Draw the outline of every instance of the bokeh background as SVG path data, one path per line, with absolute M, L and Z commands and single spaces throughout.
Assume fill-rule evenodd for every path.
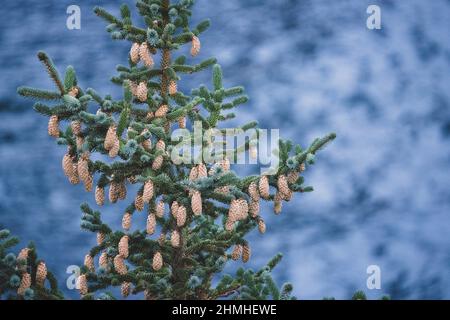
M 280 128 L 282 135 L 306 145 L 316 137 L 335 130 L 339 138 L 318 156 L 317 163 L 306 174 L 307 182 L 315 187 L 315 192 L 299 196 L 285 206 L 282 215 L 274 218 L 269 207 L 264 208 L 269 231 L 262 237 L 254 231 L 250 237 L 253 248 L 252 268 L 260 267 L 273 255 L 280 251 L 284 253 L 284 260 L 275 272 L 277 282 L 291 281 L 299 299 L 318 299 L 328 296 L 344 299 L 357 289 L 364 289 L 372 299 L 386 293 L 397 299 L 434 299 L 450 298 L 450 18 L 450 0 L 370 0 L 239 0 L 215 1 L 197 0 L 194 22 L 210 16 L 213 23 L 211 29 L 202 36 L 202 58 L 216 56 L 222 65 L 227 85 L 245 85 L 251 100 L 237 111 L 239 115 L 234 124 L 256 119 L 263 128 Z M 121 90 L 109 82 L 116 64 L 125 63 L 129 44 L 111 40 L 105 30 L 105 24 L 92 13 L 93 5 L 101 5 L 118 14 L 118 1 L 10 1 L 1 2 L 0 11 L 0 184 L 0 225 L 8 228 L 24 241 L 34 240 L 42 256 L 65 288 L 67 266 L 82 263 L 84 255 L 95 242 L 94 235 L 80 231 L 80 203 L 86 201 L 95 206 L 93 196 L 85 193 L 80 186 L 70 186 L 59 166 L 65 149 L 57 146 L 46 133 L 46 119 L 32 111 L 32 103 L 17 96 L 16 89 L 20 84 L 48 88 L 52 85 L 35 54 L 40 49 L 48 51 L 62 72 L 69 63 L 76 68 L 82 88 L 93 87 L 100 93 L 118 96 Z M 382 30 L 368 30 L 366 26 L 368 4 L 378 4 L 382 11 Z M 66 7 L 72 4 L 81 6 L 81 30 L 67 30 L 66 25 Z M 370 265 L 381 266 L 382 290 L 368 290 L 366 268 Z M 181 89 L 187 92 L 193 87 L 209 81 L 209 72 L 185 78 Z M 119 205 L 102 210 L 105 221 L 119 227 L 122 212 Z M 69 298 L 78 298 L 74 290 L 64 289 Z

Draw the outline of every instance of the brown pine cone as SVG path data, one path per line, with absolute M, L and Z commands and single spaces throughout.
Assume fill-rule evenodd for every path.
M 163 218 L 164 214 L 164 202 L 161 200 L 160 200 L 157 205 L 156 210 L 156 216 L 159 218 Z
M 130 55 L 131 61 L 135 64 L 139 62 L 140 56 L 140 47 L 139 43 L 133 43 L 130 50 Z
M 164 159 L 162 155 L 160 155 L 156 157 L 152 164 L 152 169 L 155 170 L 159 170 L 161 167 L 163 163 Z
M 27 289 L 31 287 L 31 275 L 28 273 L 23 273 L 20 285 L 17 291 L 17 294 L 20 295 L 24 295 L 24 294 L 26 290 Z
M 123 181 L 119 182 L 118 185 L 118 199 L 120 200 L 124 200 L 126 198 L 127 192 L 125 181 L 124 179 Z
M 123 257 L 124 258 L 128 258 L 129 252 L 129 237 L 128 235 L 124 235 L 120 240 L 118 246 L 119 255 Z
M 175 95 L 177 92 L 177 82 L 174 80 L 170 80 L 169 85 L 169 95 Z
M 235 222 L 239 220 L 240 206 L 239 201 L 235 199 L 233 199 L 230 204 L 228 215 L 228 219 L 233 222 Z
M 225 224 L 225 230 L 231 232 L 234 228 L 235 221 L 234 221 L 228 217 L 228 218 Z
M 153 235 L 155 231 L 156 227 L 156 218 L 154 214 L 149 214 L 147 218 L 146 231 L 148 235 Z
M 120 140 L 117 138 L 116 138 L 111 149 L 109 151 L 109 155 L 111 158 L 115 158 L 118 154 L 120 149 Z
M 155 111 L 154 116 L 157 118 L 161 118 L 166 116 L 169 110 L 169 109 L 167 105 L 162 105 Z
M 152 266 L 155 271 L 159 271 L 162 268 L 163 264 L 163 258 L 160 252 L 156 252 L 154 255 L 153 259 Z
M 290 171 L 287 176 L 287 179 L 288 183 L 293 184 L 297 181 L 298 177 L 298 172 L 294 171 Z
M 38 265 L 36 271 L 36 283 L 40 286 L 44 286 L 44 283 L 47 277 L 47 268 L 44 262 L 40 261 Z
M 105 196 L 105 192 L 103 187 L 99 187 L 97 184 L 95 191 L 95 200 L 97 205 L 102 206 L 104 205 Z
M 171 243 L 172 247 L 177 248 L 180 246 L 181 239 L 180 238 L 180 234 L 177 230 L 173 230 L 171 234 Z
M 19 253 L 17 257 L 17 260 L 24 260 L 26 262 L 28 258 L 28 256 L 30 249 L 28 248 L 23 248 Z
M 121 295 L 125 298 L 129 296 L 131 289 L 131 283 L 129 282 L 123 282 L 121 285 Z
M 139 101 L 144 102 L 147 100 L 147 96 L 148 92 L 147 83 L 145 82 L 140 82 L 138 86 L 136 91 L 136 95 Z
M 198 168 L 194 166 L 194 167 L 191 168 L 189 175 L 189 180 L 191 181 L 195 181 L 198 177 Z
M 109 201 L 112 203 L 116 203 L 119 197 L 119 191 L 120 187 L 118 182 L 114 181 L 113 180 L 110 184 L 109 191 Z
M 154 193 L 154 188 L 153 181 L 149 180 L 144 183 L 143 194 L 143 202 L 148 204 L 153 197 Z
M 206 178 L 208 175 L 206 165 L 204 163 L 200 163 L 197 167 L 197 178 Z
M 100 245 L 104 242 L 105 238 L 105 234 L 101 232 L 98 232 L 97 234 L 96 241 L 97 239 L 97 244 Z
M 71 122 L 71 128 L 74 135 L 77 136 L 81 135 L 81 122 L 77 120 L 75 120 Z
M 154 66 L 154 61 L 152 56 L 148 49 L 148 46 L 146 42 L 144 42 L 140 45 L 139 52 L 139 56 L 140 58 L 143 62 L 146 67 L 151 68 Z
M 190 52 L 193 57 L 197 56 L 200 52 L 201 47 L 201 43 L 198 37 L 197 36 L 193 36 L 192 39 L 191 49 Z
M 95 269 L 93 257 L 89 254 L 87 254 L 86 256 L 85 254 L 84 264 L 90 272 L 95 272 Z
M 175 202 L 172 202 L 171 207 L 171 212 L 172 216 L 176 219 L 178 212 L 178 210 L 179 206 L 177 201 L 173 201 Z
M 88 288 L 86 275 L 84 274 L 83 274 L 78 277 L 78 283 L 79 291 L 82 296 L 86 295 L 88 292 Z
M 260 197 L 260 195 L 258 191 L 258 187 L 256 182 L 251 182 L 248 188 L 248 192 L 253 201 L 259 201 Z
M 241 257 L 243 249 L 242 245 L 238 244 L 234 246 L 234 248 L 231 255 L 231 258 L 235 261 L 239 260 L 240 256 Z
M 105 269 L 107 269 L 108 265 L 108 257 L 106 252 L 102 252 L 99 258 L 99 266 Z
M 177 218 L 176 216 L 177 222 L 177 226 L 180 227 L 184 226 L 184 225 L 186 222 L 187 216 L 186 212 L 186 208 L 183 206 L 179 206 L 178 210 L 177 211 Z
M 249 211 L 250 215 L 254 218 L 259 215 L 260 207 L 259 199 L 258 201 L 251 200 L 249 207 Z
M 165 151 L 165 146 L 166 148 L 165 142 L 163 140 L 159 140 L 156 144 L 156 150 Z
M 258 229 L 261 234 L 264 234 L 266 230 L 266 225 L 263 219 L 259 219 L 258 224 Z
M 124 259 L 121 255 L 116 255 L 114 258 L 114 267 L 117 273 L 118 273 L 121 275 L 126 275 L 127 273 L 127 268 L 125 264 Z
M 289 188 L 286 176 L 284 175 L 280 175 L 278 178 L 277 182 L 277 186 L 279 191 L 283 197 L 283 198 L 287 196 L 291 193 L 291 190 Z
M 89 154 L 90 153 L 86 152 L 79 157 L 77 165 L 78 175 L 83 182 L 89 181 L 89 175 L 90 177 L 89 168 Z
M 122 228 L 126 231 L 127 231 L 131 228 L 132 220 L 132 215 L 130 213 L 126 212 L 123 217 L 122 220 Z
M 244 199 L 239 199 L 237 200 L 239 209 L 238 214 L 238 220 L 245 220 L 248 216 L 249 207 L 247 201 Z
M 79 174 L 74 172 L 73 160 L 69 153 L 66 153 L 63 158 L 62 162 L 62 166 L 64 174 L 68 177 L 70 182 L 75 181 L 72 179 L 75 174 Z
M 242 249 L 242 261 L 245 263 L 249 261 L 251 254 L 251 250 L 249 245 L 247 244 L 245 244 Z
M 59 121 L 58 116 L 54 115 L 52 115 L 49 120 L 48 125 L 48 132 L 49 136 L 51 136 L 57 138 L 59 137 Z
M 89 174 L 87 179 L 84 183 L 85 185 L 85 189 L 87 192 L 91 192 L 92 191 L 93 183 L 93 176 L 90 174 Z
M 192 212 L 193 210 L 194 215 L 198 216 L 201 215 L 202 211 L 202 202 L 201 193 L 198 191 L 194 191 L 192 195 L 191 202 Z
M 268 177 L 264 175 L 264 176 L 261 177 L 259 181 L 259 192 L 262 198 L 267 199 L 268 199 L 270 195 L 269 192 L 269 184 Z
M 143 211 L 144 207 L 144 203 L 142 195 L 138 193 L 135 198 L 135 202 L 134 202 L 136 210 L 141 211 Z
M 108 151 L 113 148 L 115 142 L 118 138 L 116 132 L 116 127 L 115 125 L 111 125 L 108 129 L 108 130 L 105 137 L 104 144 L 104 149 Z
M 147 151 L 151 151 L 152 147 L 151 140 L 147 139 L 142 142 L 142 147 Z
M 274 199 L 274 213 L 278 215 L 279 214 L 281 213 L 282 209 L 282 195 L 278 192 L 277 192 Z

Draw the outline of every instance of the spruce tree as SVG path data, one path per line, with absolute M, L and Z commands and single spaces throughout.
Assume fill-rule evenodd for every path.
M 287 140 L 279 140 L 279 164 L 274 174 L 240 177 L 229 168 L 239 153 L 255 153 L 255 145 L 248 141 L 235 149 L 230 157 L 215 158 L 213 164 L 202 159 L 189 163 L 176 163 L 171 156 L 177 142 L 171 136 L 174 128 L 187 128 L 193 137 L 193 123 L 201 123 L 203 132 L 214 127 L 224 132 L 224 122 L 236 116 L 229 111 L 249 101 L 242 87 L 223 88 L 222 70 L 214 57 L 197 62 L 201 49 L 200 35 L 210 26 L 208 19 L 190 28 L 193 0 L 181 0 L 174 4 L 167 0 L 137 0 L 136 6 L 144 21 L 141 25 L 133 24 L 128 5 L 121 5 L 120 18 L 97 6 L 93 11 L 108 23 L 107 30 L 113 39 L 130 42 L 130 52 L 127 65 L 117 65 L 118 75 L 110 80 L 124 91 L 122 99 L 116 101 L 109 95 L 103 96 L 90 88 L 85 90 L 79 85 L 74 68 L 68 66 L 63 79 L 47 54 L 39 51 L 38 56 L 56 87 L 51 91 L 26 87 L 18 88 L 19 95 L 37 99 L 33 109 L 49 118 L 48 133 L 61 145 L 67 146 L 67 152 L 62 160 L 62 167 L 71 184 L 83 183 L 86 191 L 93 193 L 97 206 L 124 201 L 130 202 L 123 214 L 122 230 L 114 230 L 102 220 L 101 214 L 86 203 L 81 205 L 83 229 L 96 233 L 97 245 L 87 253 L 79 280 L 80 293 L 84 299 L 114 299 L 113 294 L 104 292 L 110 287 L 120 287 L 122 296 L 137 295 L 146 299 L 215 299 L 227 297 L 234 299 L 291 299 L 292 285 L 288 283 L 279 288 L 272 279 L 271 271 L 281 259 L 280 253 L 258 271 L 240 268 L 235 276 L 221 275 L 224 265 L 231 260 L 249 261 L 252 247 L 245 237 L 255 227 L 262 233 L 266 230 L 263 214 L 259 212 L 260 201 L 273 201 L 275 214 L 280 214 L 282 202 L 290 200 L 294 193 L 312 192 L 312 187 L 305 186 L 302 172 L 315 162 L 315 153 L 336 137 L 333 133 L 315 140 L 306 149 Z M 212 67 L 212 86 L 201 86 L 192 90 L 190 94 L 179 92 L 178 87 L 181 76 L 192 74 Z M 136 219 L 146 219 L 146 230 L 133 230 L 131 222 Z M 255 130 L 257 139 L 259 132 L 256 121 L 240 126 L 243 132 Z M 191 59 L 176 52 L 184 45 L 190 46 Z M 129 192 L 132 185 L 140 186 L 136 195 Z M 202 140 L 202 147 L 212 146 Z M 97 111 L 90 113 L 94 105 Z

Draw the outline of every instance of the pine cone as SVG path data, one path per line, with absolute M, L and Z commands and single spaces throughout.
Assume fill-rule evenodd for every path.
M 154 193 L 154 186 L 152 181 L 150 180 L 149 180 L 145 182 L 143 190 L 143 202 L 148 204 L 153 197 Z
M 192 40 L 191 48 L 190 52 L 193 57 L 197 56 L 200 52 L 201 47 L 201 43 L 198 37 L 194 36 L 193 35 Z
M 79 291 L 82 296 L 86 295 L 88 292 L 87 278 L 85 274 L 83 274 L 78 277 L 78 283 Z
M 231 232 L 234 228 L 235 221 L 234 221 L 228 217 L 228 218 L 225 224 L 225 230 Z
M 178 210 L 177 211 L 177 217 L 176 215 L 177 222 L 177 226 L 180 227 L 184 226 L 184 225 L 186 222 L 187 216 L 186 212 L 186 208 L 183 206 L 179 206 Z
M 116 127 L 115 125 L 111 125 L 108 129 L 108 130 L 105 137 L 104 144 L 104 149 L 108 151 L 113 148 L 115 142 L 118 138 L 117 137 L 116 131 Z
M 191 181 L 195 181 L 198 177 L 198 168 L 194 166 L 194 167 L 191 168 L 189 175 L 189 180 Z
M 148 112 L 145 119 L 147 120 L 145 121 L 149 121 L 152 120 L 155 116 L 155 114 L 154 113 L 150 111 L 151 112 Z
M 117 138 L 116 138 L 111 149 L 109 151 L 109 155 L 111 158 L 115 158 L 118 154 L 120 149 L 120 140 Z
M 241 257 L 243 249 L 242 245 L 238 244 L 234 246 L 234 248 L 231 255 L 231 258 L 235 261 L 239 260 L 240 256 Z
M 171 234 L 171 243 L 172 247 L 177 248 L 180 246 L 180 234 L 177 230 L 173 230 Z
M 194 191 L 192 195 L 191 202 L 192 212 L 193 210 L 194 215 L 198 216 L 201 215 L 202 211 L 202 202 L 201 193 L 198 191 Z
M 175 202 L 172 202 L 171 207 L 171 212 L 172 216 L 176 219 L 178 212 L 178 210 L 179 206 L 177 201 L 173 201 Z
M 167 105 L 162 105 L 155 111 L 154 115 L 156 118 L 160 118 L 165 117 L 169 110 L 169 109 Z
M 28 258 L 28 256 L 30 249 L 28 248 L 23 248 L 19 253 L 17 257 L 17 260 L 24 260 L 26 262 Z
M 262 198 L 263 197 L 264 199 L 268 199 L 270 195 L 269 192 L 269 184 L 268 177 L 264 175 L 264 176 L 261 177 L 259 181 L 259 192 Z
M 298 172 L 294 171 L 290 171 L 287 176 L 287 179 L 288 183 L 293 184 L 297 181 L 298 177 Z
M 266 230 L 266 225 L 263 219 L 259 219 L 258 224 L 258 229 L 261 234 L 264 234 Z
M 163 163 L 164 159 L 162 155 L 160 155 L 156 157 L 152 164 L 152 169 L 155 170 L 159 170 L 161 167 Z
M 110 183 L 109 192 L 109 201 L 112 203 L 116 203 L 118 199 L 119 193 L 119 187 L 120 189 L 118 182 L 113 181 Z
M 242 249 L 242 261 L 245 263 L 249 261 L 251 254 L 251 250 L 248 244 L 245 244 Z
M 280 175 L 278 178 L 277 182 L 277 186 L 279 191 L 283 197 L 283 198 L 288 195 L 289 195 L 291 191 L 289 188 L 286 176 L 284 175 Z
M 160 252 L 156 252 L 153 258 L 152 266 L 155 271 L 159 271 L 162 268 L 163 264 L 163 258 Z
M 274 199 L 274 213 L 277 214 L 277 215 L 281 213 L 282 209 L 282 197 L 280 193 L 278 192 L 277 192 Z
M 161 247 L 162 246 L 165 244 L 166 239 L 166 235 L 163 233 L 161 233 L 158 239 L 158 243 Z
M 102 252 L 99 258 L 99 266 L 105 269 L 107 269 L 108 265 L 108 257 L 106 252 Z
M 151 68 L 154 66 L 154 61 L 151 54 L 148 49 L 148 46 L 146 42 L 144 42 L 140 45 L 139 50 L 139 56 L 140 58 L 143 62 L 146 67 Z
M 132 220 L 132 215 L 130 213 L 126 212 L 123 217 L 122 220 L 122 228 L 127 231 L 131 228 Z
M 121 275 L 126 275 L 127 273 L 127 268 L 124 261 L 124 258 L 119 254 L 114 257 L 114 268 L 118 274 L 119 273 Z
M 31 275 L 28 273 L 24 273 L 22 276 L 21 282 L 17 292 L 18 295 L 24 295 L 26 289 L 30 288 L 31 286 Z
M 38 265 L 36 271 L 36 283 L 40 286 L 44 286 L 44 283 L 47 277 L 47 268 L 44 262 L 40 261 Z
M 177 92 L 177 82 L 174 80 L 170 80 L 169 85 L 169 95 L 175 95 Z
M 146 231 L 148 235 L 153 235 L 155 231 L 156 227 L 156 218 L 154 214 L 149 214 L 147 218 Z
M 260 197 L 260 195 L 258 191 L 258 187 L 256 183 L 257 182 L 251 182 L 248 188 L 248 192 L 253 201 L 259 201 Z
M 179 118 L 178 117 L 178 122 L 179 128 L 184 129 L 186 128 L 186 118 L 187 117 L 183 116 Z
M 130 50 L 130 55 L 131 61 L 135 64 L 139 62 L 140 56 L 140 47 L 139 43 L 133 43 Z
M 74 168 L 72 158 L 69 153 L 66 153 L 63 158 L 62 162 L 62 166 L 64 173 L 69 179 L 70 182 L 74 181 L 73 179 L 73 175 L 78 174 L 74 172 Z
M 237 200 L 239 208 L 238 215 L 238 220 L 245 220 L 248 216 L 249 207 L 247 201 L 244 199 L 239 199 Z
M 89 254 L 87 254 L 86 256 L 85 254 L 84 264 L 88 269 L 89 271 L 94 272 L 95 272 L 95 269 L 93 257 Z
M 129 296 L 131 289 L 131 283 L 129 282 L 123 282 L 121 285 L 121 295 L 125 298 Z
M 127 257 L 128 259 L 129 251 L 129 239 L 128 235 L 124 235 L 120 240 L 118 246 L 119 255 L 126 259 Z
M 139 101 L 144 102 L 147 100 L 148 89 L 147 86 L 146 82 L 140 82 L 138 86 L 136 91 L 136 95 Z
M 93 183 L 93 176 L 90 174 L 89 174 L 86 181 L 84 182 L 85 186 L 85 190 L 88 192 L 91 192 L 92 191 Z
M 133 96 L 137 96 L 137 90 L 138 86 L 137 83 L 136 83 L 132 81 L 128 81 L 130 89 L 131 92 Z
M 164 202 L 161 200 L 160 200 L 157 205 L 156 210 L 156 216 L 159 218 L 163 218 L 164 214 Z
M 233 199 L 230 204 L 228 215 L 229 220 L 233 222 L 237 221 L 239 220 L 240 206 L 240 205 L 238 201 L 239 200 Z
M 198 174 L 197 173 L 197 178 L 206 178 L 208 175 L 206 165 L 203 163 L 202 163 L 197 166 L 197 170 Z
M 156 144 L 156 148 L 157 150 L 164 151 L 166 146 L 164 141 L 163 140 L 159 140 Z
M 97 205 L 102 206 L 103 206 L 105 197 L 105 193 L 104 188 L 100 187 L 97 184 L 95 191 L 95 200 Z
M 124 179 L 123 181 L 119 182 L 118 185 L 118 199 L 120 200 L 124 200 L 126 198 L 127 192 L 125 181 Z
M 255 201 L 253 199 L 250 203 L 249 207 L 249 211 L 250 215 L 254 218 L 259 215 L 260 208 L 260 204 L 259 201 Z
M 78 184 L 80 181 L 78 174 L 78 167 L 77 162 L 73 162 L 73 169 L 74 175 L 70 177 L 69 178 L 70 183 L 73 184 Z
M 89 170 L 89 154 L 90 153 L 86 152 L 79 157 L 77 166 L 78 174 L 78 175 L 83 182 L 85 183 L 90 180 L 89 179 L 90 175 Z
M 100 245 L 104 242 L 105 238 L 105 234 L 101 232 L 98 232 L 97 234 L 96 241 L 97 239 L 97 244 Z
M 71 128 L 74 135 L 77 136 L 81 135 L 81 122 L 77 120 L 75 120 L 71 122 Z
M 59 123 L 58 116 L 54 115 L 52 115 L 49 120 L 48 125 L 48 132 L 49 136 L 57 138 L 59 137 Z
M 142 195 L 138 193 L 135 198 L 135 202 L 134 202 L 136 210 L 141 211 L 143 211 L 144 207 L 144 203 Z

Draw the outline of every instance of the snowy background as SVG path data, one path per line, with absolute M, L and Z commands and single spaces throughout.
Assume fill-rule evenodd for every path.
M 227 86 L 244 84 L 252 101 L 240 109 L 237 124 L 256 119 L 263 128 L 281 128 L 282 135 L 307 146 L 315 137 L 334 131 L 339 138 L 318 156 L 317 163 L 306 175 L 306 181 L 315 187 L 315 192 L 298 196 L 285 206 L 282 215 L 275 218 L 268 206 L 263 214 L 268 222 L 268 232 L 263 236 L 252 232 L 253 257 L 250 263 L 255 268 L 262 266 L 270 257 L 280 251 L 284 253 L 284 259 L 275 273 L 278 281 L 292 281 L 298 299 L 318 299 L 328 296 L 344 299 L 357 289 L 364 289 L 373 299 L 385 293 L 396 299 L 450 299 L 450 0 L 335 1 L 329 0 L 240 0 L 217 1 L 197 0 L 194 21 L 209 17 L 213 23 L 211 29 L 202 36 L 202 58 L 216 56 L 222 65 Z M 107 80 L 114 75 L 115 64 L 126 62 L 127 42 L 112 42 L 105 30 L 105 24 L 91 12 L 97 3 L 118 13 L 116 1 L 2 1 L 0 12 L 0 225 L 8 228 L 24 241 L 35 240 L 41 255 L 60 280 L 61 287 L 65 287 L 66 266 L 81 263 L 85 253 L 95 242 L 94 235 L 80 231 L 80 203 L 84 201 L 94 204 L 93 196 L 84 193 L 81 186 L 70 186 L 59 167 L 65 149 L 56 145 L 46 132 L 46 119 L 31 110 L 32 102 L 17 97 L 16 88 L 22 84 L 50 89 L 51 85 L 35 54 L 40 49 L 47 51 L 61 70 L 71 63 L 76 69 L 82 86 L 118 96 L 119 91 Z M 82 12 L 81 30 L 66 30 L 66 7 L 78 3 Z M 382 30 L 368 30 L 366 26 L 368 4 L 378 4 L 382 11 Z M 370 265 L 380 265 L 382 290 L 366 290 L 366 268 Z M 207 73 L 186 78 L 181 89 L 186 91 L 200 83 L 210 81 Z M 119 227 L 122 211 L 120 207 L 103 210 L 104 219 Z M 65 290 L 69 297 L 78 298 L 77 292 Z

